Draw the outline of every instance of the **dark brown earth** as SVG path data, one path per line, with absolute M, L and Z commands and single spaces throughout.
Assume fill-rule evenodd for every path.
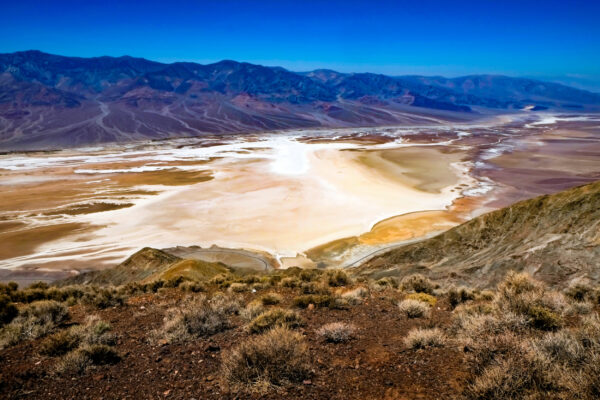
M 239 317 L 233 317 L 231 329 L 208 338 L 203 338 L 182 344 L 149 344 L 149 332 L 161 326 L 166 310 L 181 299 L 182 293 L 175 288 L 159 295 L 149 294 L 131 298 L 126 306 L 93 312 L 112 324 L 113 330 L 120 337 L 116 347 L 123 360 L 115 365 L 93 367 L 82 375 L 55 376 L 51 372 L 56 359 L 39 355 L 37 351 L 39 340 L 26 342 L 0 352 L 2 370 L 0 374 L 0 398 L 11 399 L 207 399 L 263 398 L 272 399 L 433 399 L 457 397 L 469 376 L 462 351 L 452 345 L 422 350 L 408 350 L 402 341 L 411 328 L 419 326 L 448 326 L 450 322 L 449 305 L 441 301 L 434 309 L 430 318 L 409 320 L 400 316 L 394 303 L 404 295 L 393 289 L 375 293 L 362 304 L 343 310 L 318 309 L 298 311 L 307 324 L 299 330 L 306 339 L 309 347 L 313 376 L 302 384 L 288 386 L 264 395 L 227 392 L 221 381 L 220 362 L 222 354 L 250 337 Z M 335 321 L 351 322 L 359 329 L 355 338 L 348 343 L 335 344 L 324 342 L 315 332 L 320 326 Z M 71 308 L 72 322 L 80 322 L 93 311 L 78 305 Z M 278 288 L 285 300 L 281 307 L 291 307 L 291 298 L 298 293 L 297 289 Z M 248 299 L 252 294 L 243 295 Z

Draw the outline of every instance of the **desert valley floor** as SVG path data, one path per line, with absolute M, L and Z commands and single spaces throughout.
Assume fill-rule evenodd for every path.
M 116 264 L 141 247 L 174 248 L 173 252 L 205 260 L 255 268 L 315 265 L 349 267 L 385 249 L 443 231 L 479 214 L 527 198 L 600 179 L 600 116 L 586 115 L 515 113 L 471 124 L 291 131 L 231 136 L 214 136 L 30 153 L 9 153 L 0 155 L 0 279 L 24 282 L 69 276 L 79 270 L 97 269 Z

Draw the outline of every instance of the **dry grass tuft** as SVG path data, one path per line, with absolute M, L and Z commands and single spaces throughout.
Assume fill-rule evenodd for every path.
M 259 315 L 250 322 L 247 327 L 248 332 L 256 334 L 257 333 L 262 333 L 268 330 L 278 327 L 295 328 L 301 326 L 303 322 L 300 316 L 296 312 L 279 308 L 273 308 L 273 309 L 266 311 Z
M 428 347 L 440 347 L 444 345 L 446 341 L 446 339 L 442 331 L 438 328 L 424 329 L 418 328 L 410 331 L 404 341 L 407 346 L 412 349 L 422 349 Z
M 402 279 L 399 285 L 400 290 L 407 292 L 411 292 L 433 294 L 435 287 L 432 281 L 428 278 L 420 274 L 413 274 Z
M 340 322 L 333 322 L 335 323 L 330 323 L 323 326 L 316 333 L 329 342 L 338 343 L 345 342 L 353 338 L 356 329 L 354 325 Z
M 222 365 L 222 374 L 225 380 L 232 388 L 263 393 L 270 388 L 295 383 L 299 383 L 310 377 L 309 355 L 306 343 L 301 335 L 281 326 L 242 343 L 223 356 Z
M 430 306 L 432 307 L 436 305 L 437 301 L 436 297 L 433 296 L 425 293 L 410 293 L 412 294 L 408 294 L 405 298 L 419 301 L 426 303 Z
M 239 305 L 235 301 L 223 296 L 216 296 L 209 300 L 204 296 L 201 296 L 192 300 L 189 300 L 176 309 L 171 309 L 167 313 L 163 327 L 153 333 L 154 339 L 161 339 L 171 342 L 177 342 L 190 340 L 194 338 L 205 336 L 209 336 L 225 330 L 229 327 L 229 316 L 239 311 Z
M 260 297 L 261 304 L 265 306 L 280 304 L 283 299 L 279 294 L 275 293 L 267 293 Z
M 398 305 L 399 310 L 401 314 L 409 318 L 413 318 L 428 317 L 430 312 L 430 307 L 428 304 L 417 300 L 409 299 L 401 301 Z

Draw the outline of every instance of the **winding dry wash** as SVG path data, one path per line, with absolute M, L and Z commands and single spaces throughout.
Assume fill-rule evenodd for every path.
M 541 193 L 546 193 L 600 179 L 600 118 L 588 116 L 514 114 L 474 125 L 400 127 L 277 132 L 255 135 L 193 138 L 48 152 L 4 154 L 0 158 L 0 267 L 4 275 L 19 274 L 20 280 L 63 277 L 81 269 L 100 268 L 116 264 L 141 247 L 201 246 L 200 255 L 215 260 L 232 259 L 232 249 L 246 249 L 268 260 L 273 266 L 314 265 L 349 266 L 381 250 L 445 230 L 475 215 Z M 205 248 L 219 246 L 211 252 Z

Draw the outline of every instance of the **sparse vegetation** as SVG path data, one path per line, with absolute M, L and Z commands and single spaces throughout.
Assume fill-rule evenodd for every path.
M 407 347 L 414 349 L 422 349 L 428 347 L 440 347 L 444 345 L 446 340 L 444 335 L 442 331 L 437 328 L 425 329 L 418 328 L 410 331 L 404 341 Z
M 429 316 L 430 308 L 428 304 L 418 300 L 408 299 L 400 302 L 398 306 L 399 312 L 408 318 L 416 318 L 425 317 Z
M 209 336 L 222 331 L 229 327 L 229 316 L 238 311 L 239 308 L 236 302 L 230 300 L 222 296 L 216 296 L 210 302 L 204 295 L 200 297 L 184 302 L 181 306 L 175 309 L 168 310 L 163 327 L 154 333 L 155 339 L 164 340 L 168 342 L 173 342 L 184 341 L 203 336 Z
M 433 296 L 425 293 L 411 293 L 406 296 L 406 299 L 410 299 L 420 301 L 426 303 L 430 306 L 432 307 L 436 305 L 437 301 L 436 297 Z
M 316 332 L 326 340 L 330 342 L 337 343 L 345 342 L 351 339 L 355 333 L 356 329 L 353 325 L 341 322 L 333 322 L 335 323 L 330 323 L 323 326 Z
M 0 328 L 6 324 L 12 321 L 18 314 L 18 310 L 15 304 L 13 303 L 8 295 L 0 294 Z
M 293 329 L 302 325 L 303 321 L 299 315 L 296 312 L 279 308 L 275 308 L 264 312 L 259 315 L 250 322 L 247 327 L 248 332 L 253 333 L 262 333 L 276 327 L 284 327 Z
M 0 348 L 13 345 L 23 340 L 30 339 L 34 339 L 45 336 L 51 332 L 59 325 L 68 319 L 69 315 L 67 307 L 55 301 L 49 300 L 44 300 L 32 303 L 23 308 L 14 319 L 0 330 Z
M 415 274 L 406 277 L 402 279 L 399 285 L 400 290 L 407 292 L 423 293 L 432 294 L 435 288 L 435 286 L 432 281 L 428 278 L 420 274 Z
M 260 299 L 262 305 L 266 306 L 279 304 L 283 300 L 281 296 L 276 293 L 267 293 L 263 295 L 262 295 Z
M 294 306 L 301 308 L 308 308 L 311 304 L 315 307 L 327 307 L 333 309 L 338 309 L 345 308 L 347 304 L 346 300 L 340 297 L 327 294 L 319 295 L 303 295 L 295 297 L 293 301 Z
M 341 270 L 331 270 L 327 271 L 325 276 L 327 284 L 334 287 L 343 286 L 350 284 L 351 280 L 345 271 Z
M 270 388 L 284 385 L 290 383 L 299 383 L 310 376 L 309 353 L 303 337 L 299 334 L 282 327 L 278 327 L 264 334 L 242 343 L 222 357 L 222 373 L 226 382 L 235 389 L 244 389 L 249 391 L 264 392 Z

